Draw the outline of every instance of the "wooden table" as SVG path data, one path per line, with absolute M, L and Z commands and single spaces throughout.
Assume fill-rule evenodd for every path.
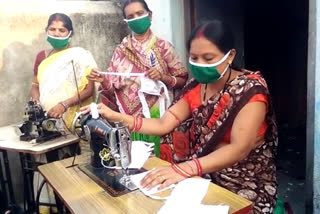
M 33 143 L 25 141 L 20 141 L 20 137 L 16 131 L 17 127 L 14 125 L 0 127 L 0 152 L 2 152 L 4 161 L 4 167 L 6 179 L 0 177 L 2 188 L 4 188 L 7 183 L 10 201 L 11 203 L 15 203 L 10 170 L 9 162 L 7 154 L 7 151 L 11 151 L 19 153 L 22 170 L 23 174 L 24 184 L 24 193 L 25 199 L 29 208 L 31 207 L 34 202 L 34 195 L 32 178 L 33 172 L 30 166 L 30 162 L 32 162 L 30 155 L 36 155 L 45 154 L 51 151 L 79 142 L 79 138 L 73 135 L 69 134 L 65 136 L 60 137 L 41 143 Z M 4 176 L 4 173 L 0 173 L 0 175 Z M 26 206 L 24 203 L 24 208 L 26 211 Z M 1 164 L 0 166 L 0 170 L 2 170 Z
M 66 206 L 72 213 L 81 214 L 96 214 L 107 213 L 118 214 L 116 213 L 145 214 L 156 213 L 160 209 L 164 202 L 146 197 L 143 193 L 138 190 L 118 197 L 112 197 L 107 193 L 97 184 L 85 174 L 77 167 L 65 168 L 71 164 L 71 158 L 59 161 L 48 164 L 39 166 L 38 169 L 45 179 L 50 185 Z M 252 210 L 252 203 L 249 201 L 229 191 L 214 184 L 210 184 L 208 192 L 203 200 L 203 204 L 209 204 L 216 205 L 225 204 L 230 206 L 230 213 L 239 214 L 245 214 Z M 166 165 L 170 163 L 168 163 L 157 158 L 150 158 L 143 167 L 146 169 L 150 169 L 155 166 Z M 76 163 L 80 164 L 89 162 L 89 156 L 82 155 L 76 158 Z

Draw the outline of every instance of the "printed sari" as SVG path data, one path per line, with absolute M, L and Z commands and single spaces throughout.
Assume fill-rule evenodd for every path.
M 56 53 L 44 59 L 40 64 L 38 68 L 37 77 L 39 84 L 40 102 L 44 109 L 44 110 L 48 111 L 58 103 L 76 95 L 77 95 L 77 86 L 80 93 L 84 89 L 88 83 L 86 76 L 91 72 L 91 68 L 96 67 L 96 63 L 91 54 L 91 53 L 79 47 L 74 47 Z M 70 128 L 76 112 L 80 110 L 78 104 L 71 107 L 64 113 L 63 118 L 68 128 Z M 86 100 L 82 102 L 82 105 L 88 105 L 92 100 L 92 96 Z
M 172 132 L 162 137 L 162 143 L 160 147 L 160 157 L 165 160 L 172 162 L 180 162 L 207 155 L 215 150 L 217 145 L 222 142 L 225 136 L 231 128 L 235 118 L 242 108 L 256 95 L 266 95 L 268 102 L 267 112 L 265 120 L 267 127 L 264 136 L 263 143 L 251 152 L 246 158 L 231 166 L 222 170 L 205 175 L 210 178 L 212 182 L 229 190 L 254 202 L 254 213 L 272 213 L 276 200 L 277 189 L 275 159 L 277 143 L 277 129 L 273 110 L 269 93 L 265 81 L 259 72 L 255 72 L 243 71 L 245 72 L 227 84 L 224 90 L 210 98 L 207 105 L 202 105 L 196 108 L 192 113 L 192 117 L 179 126 Z M 183 90 L 176 101 L 183 97 L 187 93 L 199 84 L 196 80 L 192 80 Z
M 145 73 L 152 68 L 154 68 L 165 74 L 177 77 L 188 78 L 188 74 L 178 57 L 172 45 L 166 41 L 158 38 L 152 33 L 145 41 L 139 42 L 131 35 L 125 37 L 121 43 L 115 50 L 109 66 L 106 72 L 137 73 Z M 114 106 L 117 106 L 119 111 L 123 113 L 136 116 L 138 115 L 142 116 L 142 106 L 138 96 L 138 92 L 140 88 L 140 77 L 129 77 L 105 75 L 106 82 L 110 85 L 107 87 L 104 86 L 105 92 L 102 93 L 102 102 L 114 109 Z M 150 109 L 151 118 L 160 118 L 159 109 L 159 96 L 145 95 L 146 101 Z M 139 133 L 132 133 L 132 140 L 140 140 L 148 142 L 153 142 L 156 144 L 155 151 L 156 155 L 159 156 L 159 148 L 160 138 L 156 136 L 143 135 Z M 112 88 L 114 90 L 114 94 L 110 94 L 107 90 Z M 172 100 L 173 94 L 169 87 L 169 94 Z

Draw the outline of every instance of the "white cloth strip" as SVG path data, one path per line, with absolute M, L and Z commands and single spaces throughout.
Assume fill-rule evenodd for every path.
M 99 74 L 109 75 L 120 76 L 125 76 L 140 77 L 144 77 L 145 75 L 145 73 L 128 73 L 112 72 L 106 72 L 98 71 Z

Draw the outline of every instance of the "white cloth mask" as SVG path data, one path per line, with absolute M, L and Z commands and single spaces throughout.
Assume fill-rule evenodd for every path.
M 141 77 L 141 87 L 138 92 L 138 95 L 142 105 L 142 111 L 145 118 L 150 118 L 150 110 L 148 105 L 146 101 L 144 93 L 151 95 L 158 96 L 159 96 L 159 101 L 160 117 L 165 113 L 166 109 L 168 109 L 171 103 L 166 85 L 163 82 L 159 81 L 155 81 L 149 78 L 145 77 Z M 163 88 L 163 92 L 162 94 L 162 90 Z

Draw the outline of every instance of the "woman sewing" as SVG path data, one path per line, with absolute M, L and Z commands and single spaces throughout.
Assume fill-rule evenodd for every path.
M 147 81 L 143 78 L 129 75 L 142 74 L 155 81 L 161 80 L 169 90 L 172 98 L 172 90 L 182 88 L 185 84 L 188 78 L 188 74 L 178 57 L 172 45 L 168 42 L 155 36 L 150 28 L 152 17 L 152 12 L 144 0 L 126 0 L 123 6 L 123 14 L 124 18 L 133 33 L 124 38 L 120 45 L 117 46 L 115 50 L 109 66 L 106 72 L 113 73 L 128 74 L 127 76 L 109 75 L 100 74 L 97 70 L 93 70 L 88 77 L 89 80 L 100 82 L 103 90 L 102 94 L 109 99 L 108 104 L 104 98 L 101 99 L 106 105 L 111 106 L 113 102 L 116 109 L 123 113 L 136 116 L 140 116 L 148 114 L 152 118 L 160 118 L 159 101 L 159 96 L 145 94 L 145 99 L 147 104 L 147 108 L 143 107 L 138 94 L 143 84 Z M 154 142 L 159 146 L 160 137 L 144 135 L 140 133 L 135 132 L 131 134 L 133 140 L 141 140 L 149 142 Z M 159 148 L 155 148 L 155 152 L 158 157 L 159 154 Z
M 111 121 L 121 121 L 132 129 L 145 134 L 164 136 L 164 143 L 160 145 L 161 158 L 174 163 L 170 166 L 157 168 L 148 174 L 142 181 L 142 186 L 148 189 L 160 184 L 160 189 L 192 176 L 200 176 L 210 178 L 214 183 L 248 199 L 254 203 L 254 213 L 272 213 L 276 202 L 277 186 L 276 180 L 275 155 L 277 143 L 277 130 L 269 92 L 265 81 L 260 73 L 246 70 L 233 69 L 232 64 L 236 54 L 232 32 L 226 25 L 219 21 L 212 21 L 200 25 L 192 31 L 187 44 L 190 56 L 189 61 L 189 66 L 194 78 L 182 91 L 175 103 L 160 119 L 144 119 L 138 116 L 122 114 L 114 111 L 102 104 L 98 104 L 98 110 L 101 115 Z M 88 107 L 83 107 L 82 111 L 89 112 Z
M 34 67 L 34 76 L 31 91 L 31 96 L 33 100 L 41 104 L 50 117 L 59 118 L 63 118 L 68 128 L 70 128 L 76 111 L 79 109 L 79 104 L 88 104 L 93 93 L 94 85 L 93 81 L 88 80 L 86 77 L 90 72 L 92 68 L 96 67 L 96 63 L 91 54 L 91 53 L 80 47 L 71 47 L 70 42 L 73 32 L 72 20 L 67 15 L 59 13 L 55 13 L 49 17 L 48 24 L 46 28 L 47 40 L 52 47 L 52 49 L 40 51 L 37 55 Z

